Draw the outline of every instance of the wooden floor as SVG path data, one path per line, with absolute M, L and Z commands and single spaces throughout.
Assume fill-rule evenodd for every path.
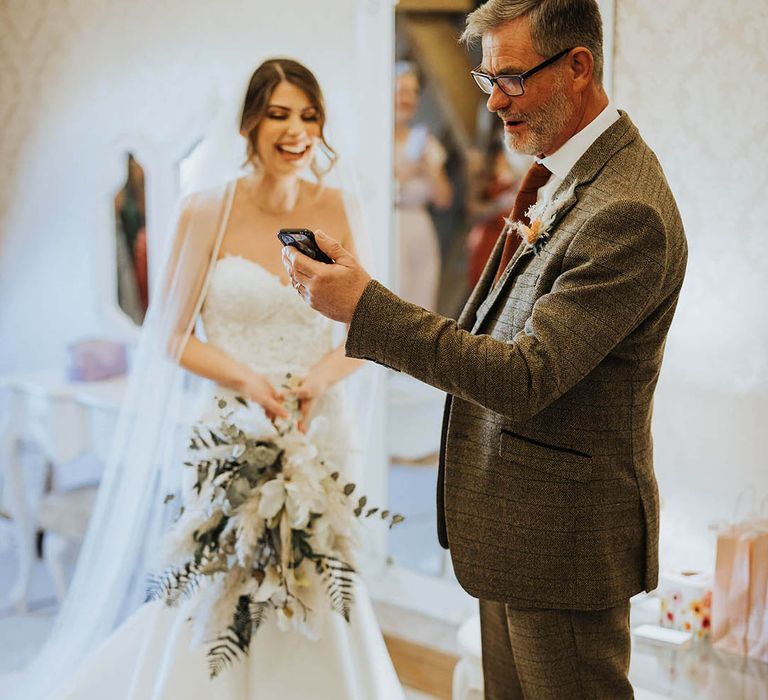
M 443 700 L 451 700 L 451 687 L 453 669 L 459 658 L 450 654 L 389 635 L 385 635 L 385 641 L 400 681 L 404 685 Z

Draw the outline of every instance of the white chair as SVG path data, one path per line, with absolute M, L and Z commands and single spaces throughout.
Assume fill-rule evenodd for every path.
M 38 518 L 39 527 L 44 531 L 43 550 L 44 559 L 53 579 L 59 601 L 63 601 L 67 588 L 66 562 L 70 553 L 77 547 L 84 537 L 97 493 L 97 486 L 93 485 L 62 491 L 53 491 L 42 498 Z
M 16 537 L 19 565 L 15 584 L 10 594 L 10 603 L 21 612 L 25 612 L 36 553 L 36 537 L 39 530 L 45 530 L 44 556 L 51 573 L 57 593 L 61 598 L 66 589 L 65 556 L 70 547 L 82 539 L 92 507 L 101 466 L 104 462 L 125 386 L 124 378 L 98 382 L 79 383 L 63 380 L 59 373 L 49 372 L 0 378 L 1 409 L 0 414 L 0 467 L 3 507 L 12 517 Z M 49 472 L 43 476 L 26 464 L 22 452 L 25 445 L 34 447 Z M 87 452 L 94 456 L 92 460 L 75 460 Z

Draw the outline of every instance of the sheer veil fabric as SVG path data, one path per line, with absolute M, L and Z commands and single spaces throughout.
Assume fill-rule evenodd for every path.
M 196 325 L 230 214 L 238 175 L 245 158 L 244 141 L 234 146 L 230 134 L 236 123 L 231 113 L 221 117 L 212 130 L 211 150 L 217 152 L 216 138 L 221 139 L 216 170 L 221 183 L 185 197 L 179 205 L 175 235 L 169 237 L 165 264 L 158 280 L 133 361 L 127 391 L 89 527 L 79 555 L 74 578 L 51 633 L 41 651 L 12 684 L 11 697 L 16 700 L 43 700 L 144 601 L 148 574 L 156 570 L 161 537 L 177 512 L 174 502 L 164 503 L 166 495 L 177 492 L 191 423 L 202 414 L 201 403 L 210 393 L 210 383 L 184 371 L 177 363 L 185 344 Z M 344 165 L 343 154 L 323 184 L 342 189 L 346 213 L 361 259 L 370 266 L 370 243 L 352 172 Z M 364 368 L 344 382 L 344 390 L 356 420 L 356 432 L 364 445 L 370 410 L 371 383 L 377 375 Z M 335 345 L 344 341 L 345 327 L 334 328 Z

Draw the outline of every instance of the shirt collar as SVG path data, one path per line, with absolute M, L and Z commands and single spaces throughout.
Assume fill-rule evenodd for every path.
M 588 124 L 581 130 L 575 134 L 555 152 L 538 161 L 550 170 L 559 180 L 564 180 L 573 167 L 595 141 L 615 122 L 621 117 L 611 102 Z

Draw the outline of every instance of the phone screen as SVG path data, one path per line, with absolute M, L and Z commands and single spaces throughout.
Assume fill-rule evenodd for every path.
M 317 245 L 313 232 L 307 229 L 280 229 L 277 236 L 283 245 L 296 247 L 302 253 L 315 260 L 326 263 L 333 263 L 333 260 L 323 253 Z

